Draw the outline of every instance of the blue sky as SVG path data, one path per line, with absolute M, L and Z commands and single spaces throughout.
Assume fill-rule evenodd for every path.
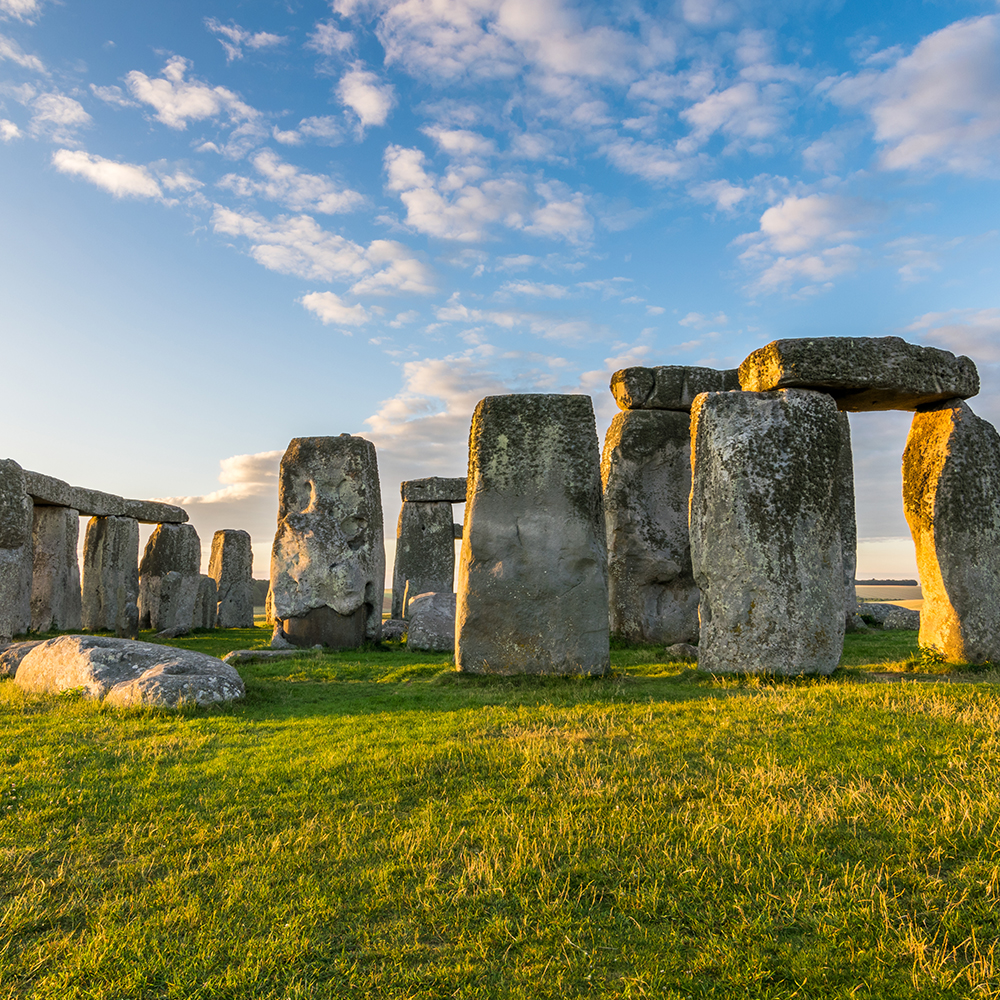
M 998 155 L 1000 151 L 1000 14 L 994 2 L 771 2 L 710 0 L 604 5 L 541 0 L 359 0 L 143 4 L 0 0 L 0 320 L 6 396 L 0 451 L 34 470 L 130 496 L 183 498 L 206 545 L 217 527 L 245 527 L 255 537 L 255 576 L 265 576 L 274 520 L 276 463 L 291 436 L 361 432 L 378 446 L 388 536 L 394 535 L 400 479 L 464 473 L 469 417 L 481 396 L 506 391 L 591 392 L 602 436 L 615 408 L 606 384 L 612 371 L 630 364 L 736 365 L 753 349 L 781 336 L 894 335 L 968 354 L 978 362 L 985 388 L 971 406 L 994 423 L 1000 415 L 996 365 L 1000 358 Z M 899 495 L 899 465 L 909 420 L 906 414 L 854 415 L 861 575 L 910 575 L 914 567 Z

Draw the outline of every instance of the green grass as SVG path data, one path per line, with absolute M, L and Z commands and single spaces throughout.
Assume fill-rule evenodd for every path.
M 994 950 L 1000 937 L 1000 690 L 985 673 L 977 684 L 866 683 L 870 670 L 927 673 L 912 632 L 848 635 L 842 669 L 827 679 L 711 678 L 646 646 L 613 651 L 614 676 L 600 679 L 474 678 L 455 675 L 450 657 L 412 653 L 399 645 L 241 666 L 248 693 L 244 704 L 214 711 L 121 713 L 75 696 L 36 697 L 0 681 L 0 998 L 295 998 L 1000 997 Z M 267 643 L 265 630 L 198 635 L 172 643 L 212 652 Z

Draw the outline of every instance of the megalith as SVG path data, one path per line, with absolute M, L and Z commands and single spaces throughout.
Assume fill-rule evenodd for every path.
M 797 674 L 830 674 L 841 656 L 845 623 L 842 521 L 837 477 L 843 438 L 835 401 L 826 393 L 792 389 L 769 392 L 710 393 L 697 397 L 692 408 L 692 488 L 690 504 L 691 553 L 695 579 L 701 590 L 699 668 L 715 672 Z
M 121 516 L 95 516 L 90 519 L 85 532 L 82 580 L 82 628 L 92 631 L 114 630 L 119 637 L 136 638 L 139 618 L 138 607 L 139 584 L 138 563 L 138 523 L 134 518 Z
M 609 648 L 606 543 L 601 493 L 600 460 L 592 402 L 586 395 L 519 394 L 487 397 L 477 405 L 471 424 L 467 502 L 458 577 L 456 620 L 456 665 L 463 672 L 513 674 L 601 674 L 609 668 Z
M 163 523 L 158 525 L 148 539 L 139 568 L 139 604 L 140 628 L 158 631 L 180 627 L 187 628 L 192 627 L 200 580 L 201 546 L 196 529 L 190 524 Z
M 24 472 L 18 463 L 10 459 L 0 460 L 0 641 L 9 641 L 13 636 L 27 632 L 31 624 L 33 503 L 26 491 Z
M 635 366 L 616 371 L 611 377 L 610 389 L 619 407 L 623 410 L 658 409 L 690 412 L 694 397 L 704 392 L 735 391 L 741 389 L 737 369 L 721 370 L 695 366 L 666 366 L 644 367 Z
M 247 531 L 232 529 L 223 529 L 214 532 L 208 574 L 215 580 L 217 589 L 217 617 L 213 624 L 220 628 L 253 628 L 253 611 L 252 552 L 251 537 Z
M 454 584 L 454 540 L 452 503 L 447 501 L 429 502 L 404 502 L 401 507 L 398 521 L 394 568 L 391 614 L 393 618 L 407 618 L 409 598 L 427 592 L 442 593 L 451 592 Z
M 857 615 L 858 604 L 855 580 L 857 564 L 857 531 L 852 442 L 849 418 L 847 412 L 838 412 L 838 422 L 841 435 L 841 445 L 836 475 L 843 558 L 845 630 L 850 631 L 858 630 L 864 624 Z
M 191 627 L 201 629 L 215 629 L 218 615 L 217 584 L 213 576 L 202 574 L 199 578 L 199 583 Z
M 951 400 L 914 415 L 903 458 L 903 497 L 905 513 L 915 545 L 923 602 L 920 618 L 919 643 L 953 663 L 1000 663 L 1000 437 L 992 425 L 974 414 L 964 401 Z
M 312 437 L 292 439 L 282 459 L 279 476 L 278 521 L 271 557 L 271 601 L 275 620 L 287 640 L 298 646 L 352 647 L 380 637 L 385 570 L 382 508 L 375 446 L 362 437 L 343 434 L 337 437 Z
M 34 507 L 32 533 L 33 566 L 31 590 L 31 629 L 40 633 L 52 629 L 73 631 L 82 628 L 82 606 L 81 581 L 78 557 L 79 512 L 71 508 L 39 505 Z

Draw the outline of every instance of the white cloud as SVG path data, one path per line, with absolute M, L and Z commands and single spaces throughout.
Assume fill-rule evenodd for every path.
M 721 211 L 731 211 L 752 193 L 745 187 L 733 184 L 725 180 L 717 180 L 702 183 L 691 187 L 689 192 L 696 200 L 709 203 L 714 202 L 717 209 Z
M 98 86 L 94 84 L 90 84 L 90 90 L 99 100 L 117 107 L 137 107 L 138 103 L 125 97 L 124 93 L 120 87 L 116 86 Z
M 781 83 L 773 82 L 762 85 L 743 79 L 724 90 L 712 94 L 681 112 L 681 117 L 694 127 L 689 142 L 696 145 L 703 143 L 716 132 L 721 132 L 753 150 L 753 144 L 769 139 L 779 132 L 787 120 L 787 106 L 790 96 L 788 88 Z
M 359 304 L 349 305 L 332 291 L 307 293 L 299 301 L 306 309 L 314 313 L 324 325 L 359 326 L 368 322 L 370 317 L 364 308 Z
M 862 228 L 873 220 L 875 208 L 858 200 L 830 194 L 813 194 L 801 197 L 790 196 L 764 212 L 760 220 L 760 229 L 775 250 L 781 253 L 792 253 L 802 251 L 820 242 L 842 242 L 857 238 Z
M 60 173 L 78 176 L 118 197 L 162 198 L 162 189 L 146 167 L 134 164 L 117 162 L 79 150 L 59 149 L 52 155 L 52 163 Z
M 674 151 L 656 143 L 652 143 L 627 137 L 619 137 L 603 145 L 600 150 L 615 167 L 624 173 L 631 174 L 655 183 L 680 180 L 688 176 L 696 169 L 697 161 L 689 157 L 683 157 Z
M 39 58 L 33 55 L 26 54 L 14 40 L 0 33 L 0 60 L 8 60 L 26 69 L 40 73 L 46 73 L 45 66 Z M 0 10 L 5 9 L 0 5 Z
M 38 14 L 40 9 L 40 4 L 39 0 L 0 0 L 0 14 L 21 20 L 30 21 L 34 15 Z
M 587 242 L 593 231 L 593 221 L 585 206 L 585 199 L 582 193 L 569 191 L 564 185 L 554 182 L 536 183 L 535 189 L 545 200 L 545 204 L 530 213 L 530 224 L 523 227 L 526 233 L 552 238 L 561 238 L 573 243 Z
M 48 93 L 37 96 L 31 103 L 33 111 L 29 127 L 30 134 L 37 138 L 45 138 L 58 143 L 73 144 L 77 142 L 76 133 L 78 129 L 89 125 L 92 119 L 79 102 L 62 94 L 56 93 Z
M 444 306 L 436 307 L 435 317 L 442 322 L 466 323 L 471 325 L 487 323 L 508 330 L 524 328 L 536 336 L 552 340 L 558 340 L 570 343 L 606 339 L 612 335 L 608 328 L 577 317 L 520 310 L 488 310 L 470 308 L 461 302 L 460 293 L 454 292 Z
M 381 81 L 376 74 L 363 68 L 363 63 L 357 62 L 351 70 L 342 77 L 336 89 L 337 95 L 341 102 L 356 114 L 362 131 L 369 126 L 381 126 L 385 124 L 392 109 L 396 104 L 394 88 L 390 83 Z
M 923 315 L 905 328 L 905 332 L 920 334 L 925 340 L 959 354 L 965 354 L 982 363 L 995 364 L 1000 362 L 1000 308 L 958 309 L 941 312 L 930 312 Z
M 521 280 L 522 281 L 507 281 L 498 289 L 499 294 L 527 295 L 532 297 L 558 299 L 566 298 L 570 292 L 566 286 Z
M 697 312 L 690 312 L 678 321 L 679 325 L 695 329 L 704 329 L 710 326 L 723 326 L 728 324 L 728 318 L 725 313 L 720 312 L 712 316 L 705 315 Z
M 438 126 L 430 126 L 421 130 L 427 135 L 432 138 L 440 150 L 455 158 L 468 158 L 489 157 L 495 155 L 496 147 L 494 142 L 478 133 L 464 129 L 449 129 Z
M 331 56 L 348 51 L 353 47 L 355 40 L 353 33 L 341 31 L 329 22 L 317 22 L 313 33 L 309 36 L 306 47 L 314 50 L 324 55 Z
M 217 35 L 226 53 L 227 62 L 243 58 L 243 48 L 254 50 L 274 47 L 287 41 L 286 37 L 262 31 L 254 33 L 248 31 L 233 22 L 228 25 L 224 25 L 215 18 L 205 18 L 205 25 L 212 33 Z
M 20 137 L 24 134 L 15 123 L 5 119 L 0 119 L 0 140 L 6 142 Z
M 662 315 L 666 311 L 664 307 L 656 306 L 646 306 L 646 314 L 651 316 L 655 316 Z

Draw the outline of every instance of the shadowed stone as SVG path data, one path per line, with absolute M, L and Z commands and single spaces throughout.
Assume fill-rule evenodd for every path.
M 127 516 L 144 523 L 182 523 L 188 520 L 188 514 L 180 507 L 155 501 L 132 500 L 94 490 L 72 486 L 61 480 L 40 473 L 25 471 L 26 491 L 37 504 L 60 506 L 76 509 L 79 513 L 90 516 Z
M 606 545 L 601 493 L 599 450 L 590 396 L 526 394 L 486 397 L 477 405 L 470 433 L 469 486 L 459 572 L 456 633 L 456 664 L 461 672 L 511 674 L 601 674 L 609 668 L 609 650 Z
M 24 642 L 7 645 L 0 650 L 0 678 L 11 677 L 15 676 L 20 663 L 30 650 L 45 640 L 33 640 Z
M 401 507 L 398 521 L 391 610 L 391 618 L 409 618 L 407 596 L 431 592 L 452 592 L 454 580 L 454 537 L 452 503 L 445 501 L 430 502 L 404 502 Z
M 82 579 L 82 619 L 84 628 L 93 631 L 113 630 L 125 637 L 130 637 L 138 627 L 138 524 L 134 519 L 123 517 L 92 517 L 88 523 L 85 534 Z
M 453 539 L 457 540 L 461 540 L 463 536 L 463 524 L 456 521 L 453 525 Z
M 841 410 L 856 411 L 897 409 L 914 410 L 942 400 L 975 396 L 980 389 L 979 376 L 975 365 L 969 358 L 936 348 L 913 345 L 897 337 L 871 338 L 828 337 L 777 340 L 750 354 L 739 367 L 741 389 L 755 392 L 794 387 L 821 390 L 834 396 Z
M 411 598 L 409 606 L 409 622 L 407 636 L 407 649 L 435 651 L 441 652 L 453 651 L 455 647 L 455 630 L 456 596 L 451 590 L 443 593 L 423 593 Z
M 975 415 L 964 402 L 952 402 L 914 416 L 903 458 L 903 497 L 905 513 L 914 541 L 923 599 L 919 637 L 920 646 L 936 649 L 949 663 L 1000 663 L 1000 436 L 991 424 Z
M 722 393 L 699 395 L 692 410 L 692 489 L 690 509 L 691 552 L 694 576 L 702 592 L 699 667 L 710 671 L 791 675 L 833 672 L 841 655 L 845 621 L 841 512 L 837 477 L 843 438 L 835 403 L 825 393 L 796 390 L 765 393 Z
M 228 628 L 253 628 L 253 605 L 252 550 L 251 537 L 247 531 L 232 529 L 222 529 L 214 533 L 208 574 L 216 581 L 218 594 L 217 599 L 217 619 L 211 627 Z
M 13 636 L 27 632 L 31 623 L 32 557 L 32 543 L 33 504 L 25 489 L 25 478 L 22 468 L 12 459 L 0 460 L 0 641 L 9 641 Z
M 889 603 L 875 602 L 865 602 L 860 604 L 858 610 L 860 615 L 867 619 L 871 618 L 877 626 L 884 629 L 903 629 L 916 630 L 920 628 L 921 612 L 915 609 L 910 609 Z
M 851 429 L 847 412 L 838 412 L 838 422 L 841 434 L 841 449 L 836 475 L 843 557 L 845 631 L 859 631 L 864 625 L 857 616 L 858 601 L 855 582 L 857 559 L 857 533 Z
M 642 367 L 632 367 L 616 371 L 611 378 L 610 389 L 621 410 L 651 409 L 656 410 L 675 410 L 689 412 L 695 396 L 703 392 L 740 390 L 737 370 L 717 370 L 703 367 L 683 366 L 659 366 L 650 368 Z
M 192 626 L 200 581 L 201 546 L 197 531 L 191 524 L 159 524 L 148 539 L 139 568 L 140 586 L 139 606 L 140 628 L 158 631 Z
M 434 502 L 463 503 L 466 499 L 466 478 L 427 477 L 423 479 L 403 481 L 400 488 L 401 498 L 404 502 Z
M 273 545 L 270 576 L 273 614 L 285 637 L 296 645 L 356 646 L 366 640 L 379 641 L 385 569 L 381 499 L 375 446 L 364 438 L 344 434 L 337 437 L 294 438 L 283 456 L 280 471 L 278 525 Z
M 690 419 L 688 413 L 659 410 L 632 410 L 616 414 L 606 435 L 601 468 L 608 550 L 610 631 L 632 642 L 673 644 L 697 639 L 699 594 L 691 568 L 688 522 L 690 487 Z
M 209 575 L 200 575 L 192 623 L 192 628 L 209 629 L 215 629 L 218 612 L 217 587 L 215 579 Z
M 82 606 L 81 583 L 77 550 L 79 530 L 79 514 L 75 509 L 52 506 L 34 506 L 32 533 L 33 567 L 31 591 L 31 628 L 37 632 L 55 630 L 79 630 L 82 626 Z

